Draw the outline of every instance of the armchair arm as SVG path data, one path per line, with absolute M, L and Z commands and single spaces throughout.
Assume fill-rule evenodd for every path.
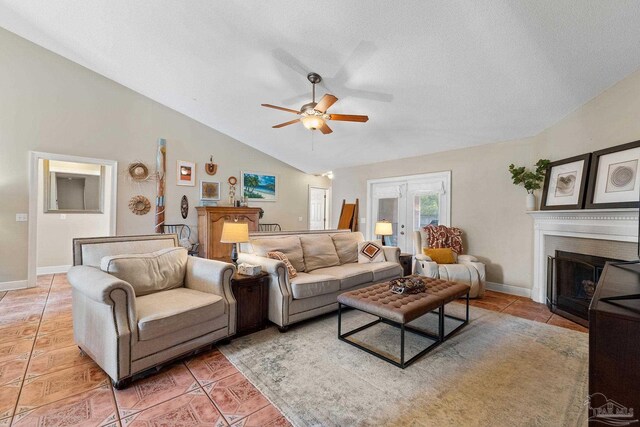
M 414 256 L 416 260 L 428 262 L 433 262 L 431 258 L 428 256 L 421 253 L 419 253 Z
M 282 327 L 288 325 L 289 313 L 289 305 L 292 300 L 292 292 L 287 269 L 285 265 L 282 261 L 245 253 L 240 253 L 238 261 L 261 266 L 263 270 L 270 275 L 269 294 L 269 320 Z
M 71 267 L 67 275 L 68 280 L 73 288 L 77 291 L 93 301 L 109 305 L 115 305 L 116 303 L 112 296 L 112 291 L 119 289 L 123 291 L 130 306 L 132 306 L 135 314 L 135 294 L 132 286 L 128 282 L 121 280 L 114 276 L 94 267 L 80 265 Z
M 225 262 L 189 256 L 187 260 L 185 279 L 185 287 L 203 292 L 216 294 L 229 301 L 233 300 L 235 302 L 231 289 L 230 281 L 236 269 L 234 265 Z
M 400 255 L 401 251 L 400 248 L 396 247 L 388 246 L 383 246 L 383 250 L 387 261 L 395 262 L 399 264 L 400 262 Z
M 469 255 L 458 255 L 458 261 L 459 263 L 474 262 L 478 262 L 478 260 L 475 256 Z
M 115 381 L 128 377 L 131 373 L 131 353 L 132 343 L 137 342 L 137 322 L 135 293 L 132 285 L 96 268 L 82 265 L 72 267 L 69 271 L 67 277 L 73 289 L 73 319 L 74 339 L 80 348 L 88 354 Z

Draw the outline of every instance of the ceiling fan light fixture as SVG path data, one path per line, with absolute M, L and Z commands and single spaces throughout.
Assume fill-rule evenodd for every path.
M 312 130 L 316 130 L 322 127 L 325 123 L 322 117 L 314 115 L 309 115 L 307 116 L 306 116 L 301 119 L 303 124 L 307 129 Z

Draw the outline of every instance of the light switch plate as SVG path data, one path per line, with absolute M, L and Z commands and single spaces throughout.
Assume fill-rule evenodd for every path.
M 303 221 L 303 217 L 301 216 L 299 216 L 298 219 L 299 222 L 302 222 Z
M 66 220 L 66 214 L 60 214 L 60 219 L 62 220 Z
M 367 223 L 366 222 L 366 217 L 361 217 L 360 219 L 360 223 L 363 224 Z
M 16 216 L 16 221 L 19 222 L 24 222 L 28 221 L 28 214 L 26 213 L 17 213 Z

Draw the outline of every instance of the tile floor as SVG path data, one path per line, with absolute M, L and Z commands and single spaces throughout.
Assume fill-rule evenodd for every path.
M 202 354 L 175 364 L 158 374 L 137 382 L 124 390 L 114 390 L 105 373 L 88 357 L 81 355 L 73 341 L 71 307 L 71 290 L 65 275 L 47 275 L 38 277 L 38 286 L 27 290 L 0 292 L 0 426 L 139 426 L 162 425 L 215 426 L 285 426 L 290 425 L 279 411 L 217 350 Z M 528 299 L 489 291 L 483 300 L 472 300 L 471 305 L 586 332 L 585 328 L 549 312 L 547 308 Z

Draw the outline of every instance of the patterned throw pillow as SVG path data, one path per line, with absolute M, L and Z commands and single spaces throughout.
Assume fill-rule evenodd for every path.
M 386 258 L 383 249 L 382 245 L 378 242 L 369 241 L 366 241 L 358 243 L 358 263 L 369 263 L 382 262 L 386 261 Z
M 450 248 L 457 254 L 463 254 L 462 235 L 463 233 L 461 229 L 454 227 L 449 227 L 442 225 L 435 226 L 433 225 L 429 225 L 423 228 L 427 235 L 427 239 L 428 247 L 433 248 Z
M 277 251 L 267 252 L 267 258 L 283 261 L 288 270 L 289 278 L 294 278 L 297 276 L 297 272 L 285 254 L 281 252 Z

